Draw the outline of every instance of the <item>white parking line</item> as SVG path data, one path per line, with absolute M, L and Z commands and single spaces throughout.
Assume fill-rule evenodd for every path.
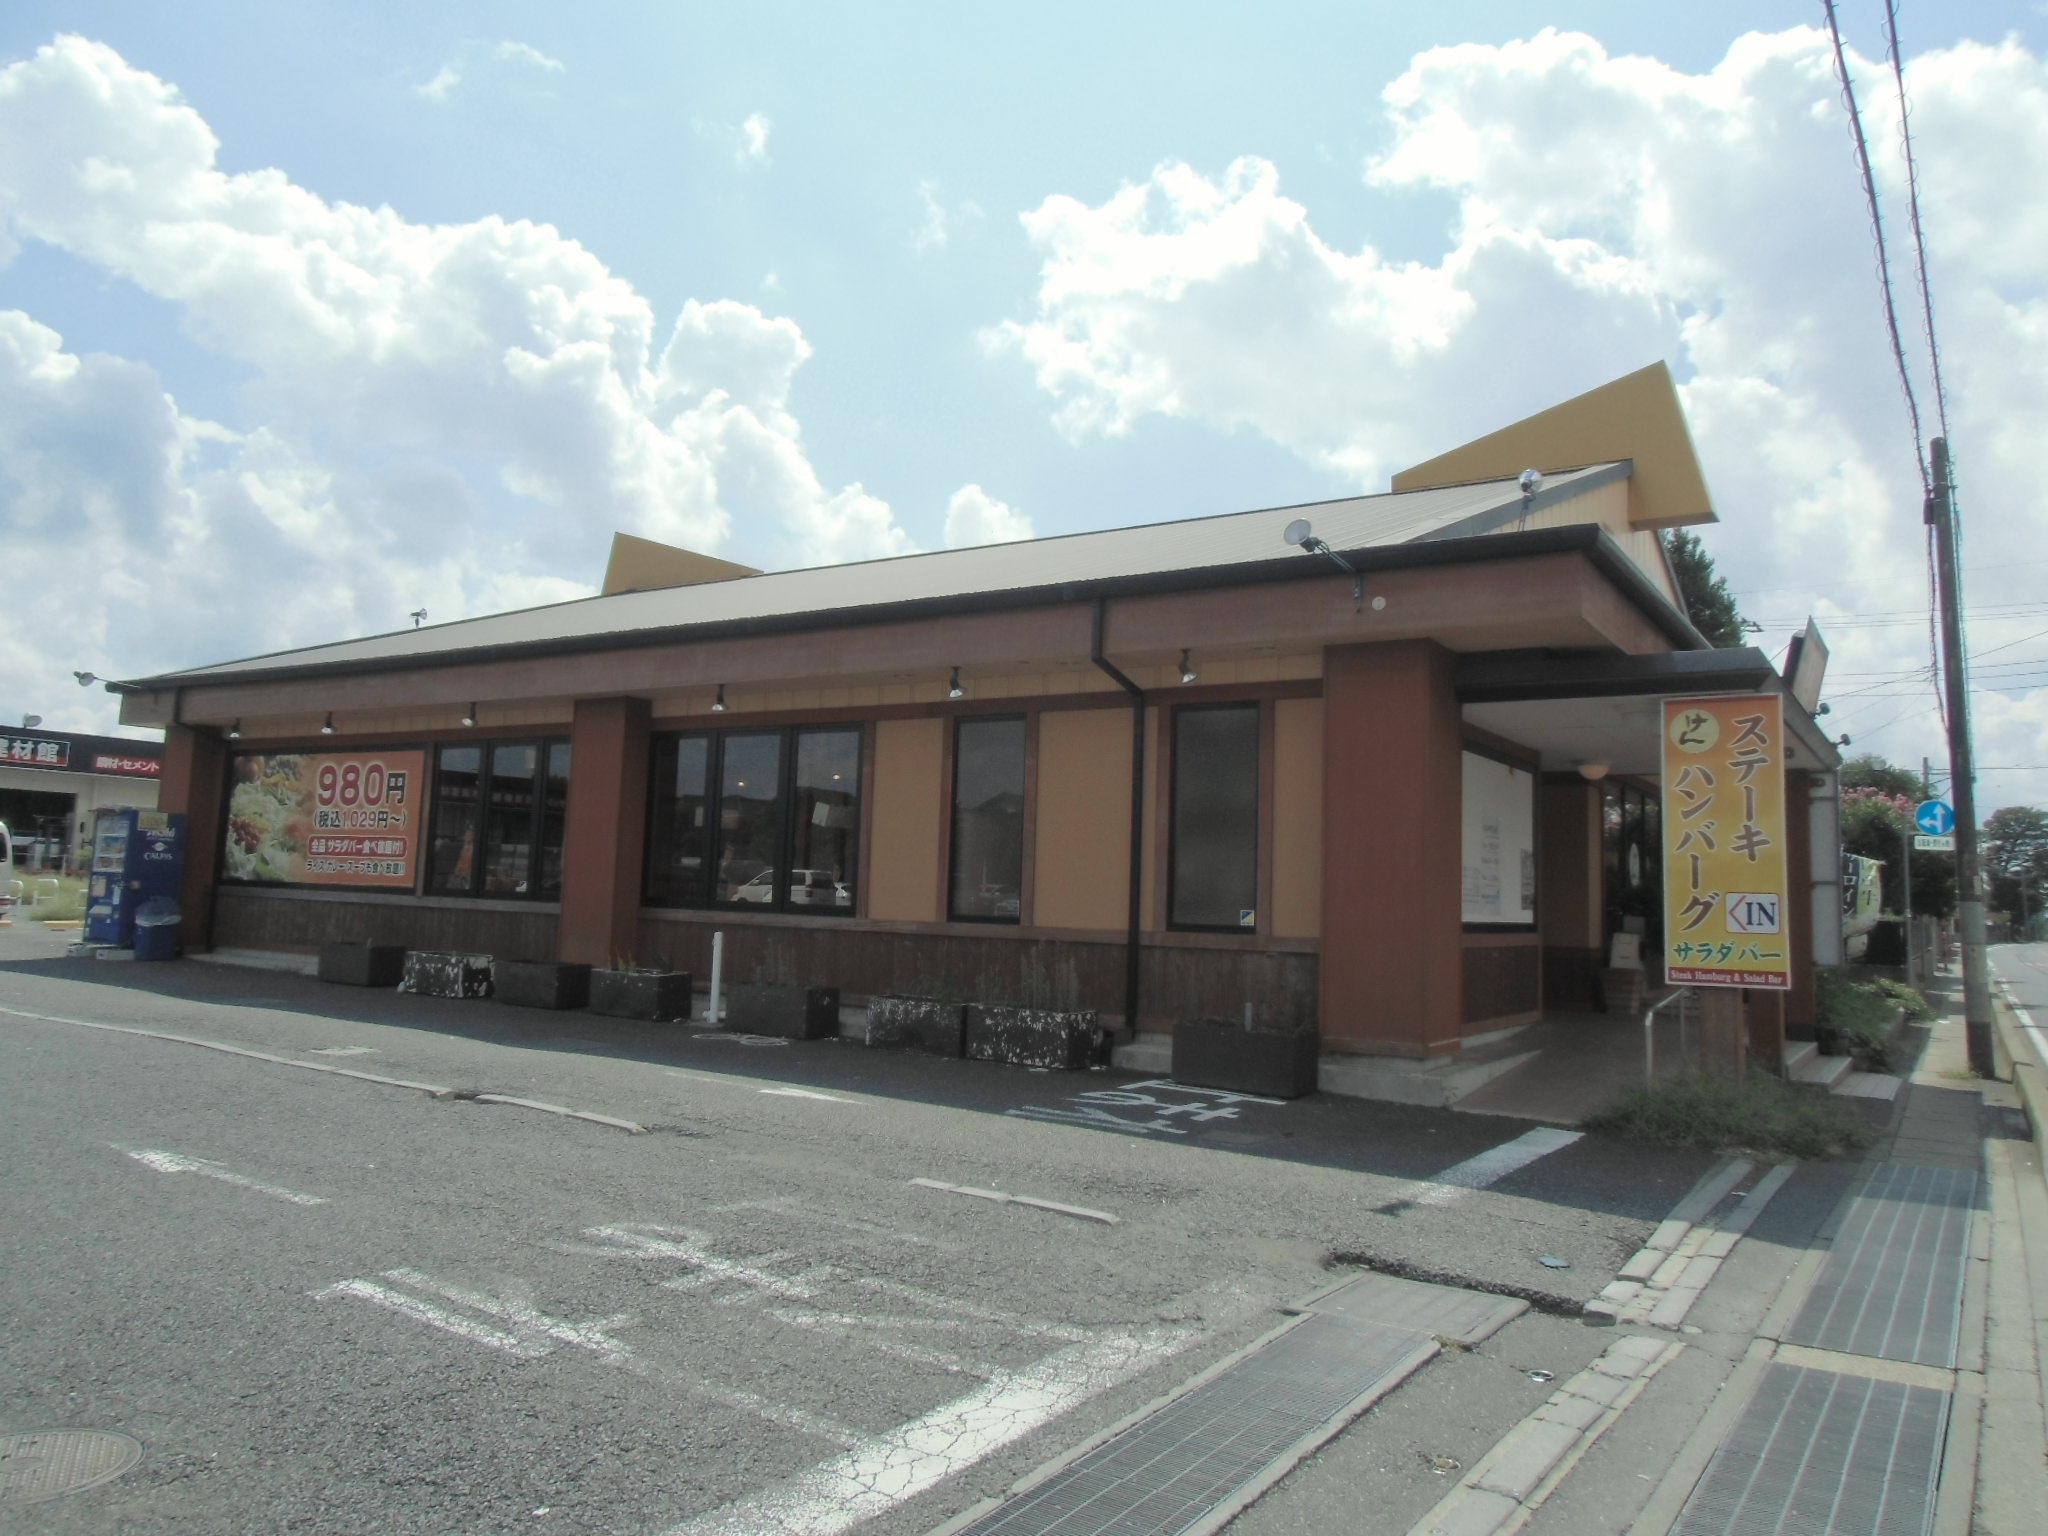
M 847 1104 L 856 1103 L 857 1101 L 825 1093 L 790 1087 L 770 1087 L 757 1090 L 762 1094 L 806 1099 L 832 1103 Z
M 1391 1204 L 1444 1207 L 1494 1183 L 1538 1159 L 1582 1139 L 1583 1133 L 1541 1126 L 1521 1136 L 1446 1168 L 1432 1179 L 1411 1183 L 1396 1194 Z
M 1118 1331 L 1072 1346 L 1021 1370 L 1003 1372 L 982 1387 L 897 1428 L 865 1440 L 839 1457 L 670 1528 L 663 1536 L 833 1536 L 904 1503 L 1192 1342 L 1200 1331 L 1163 1327 Z
M 211 1161 L 160 1150 L 129 1150 L 127 1155 L 148 1167 L 163 1173 L 194 1173 L 290 1203 L 305 1206 L 327 1203 L 326 1198 L 308 1195 L 270 1184 L 239 1174 Z

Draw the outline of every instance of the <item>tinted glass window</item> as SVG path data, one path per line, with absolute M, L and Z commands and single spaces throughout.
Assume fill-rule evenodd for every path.
M 557 899 L 561 891 L 562 851 L 565 833 L 571 747 L 566 740 L 550 744 L 547 749 L 547 768 L 541 813 L 538 884 L 538 895 Z
M 728 734 L 723 738 L 722 751 L 716 900 L 771 905 L 780 903 L 782 880 L 783 810 L 782 789 L 784 736 L 780 734 Z
M 493 746 L 485 822 L 483 892 L 488 895 L 522 895 L 530 892 L 534 850 L 537 777 L 539 749 L 532 743 L 500 743 Z
M 961 720 L 956 727 L 953 788 L 949 914 L 955 919 L 1017 922 L 1020 918 L 1024 831 L 1026 721 L 1022 718 Z
M 853 907 L 858 864 L 860 731 L 856 730 L 809 730 L 796 732 L 796 761 L 792 802 L 792 871 L 787 899 L 791 906 Z
M 711 739 L 705 736 L 659 737 L 654 743 L 653 784 L 646 894 L 652 899 L 700 906 L 709 900 L 708 872 L 710 785 L 708 780 Z
M 483 753 L 478 746 L 441 747 L 437 755 L 434 817 L 428 880 L 429 888 L 468 890 L 473 882 L 479 815 L 479 798 Z
M 1247 929 L 1255 926 L 1258 842 L 1260 710 L 1255 705 L 1184 708 L 1176 711 L 1173 769 L 1170 924 L 1183 927 Z

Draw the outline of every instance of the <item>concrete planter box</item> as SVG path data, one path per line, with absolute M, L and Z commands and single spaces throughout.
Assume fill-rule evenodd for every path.
M 687 1021 L 691 1011 L 693 983 L 692 973 L 597 969 L 589 972 L 587 1009 L 602 1015 L 653 1022 Z
M 492 957 L 485 955 L 471 955 L 449 952 L 407 951 L 398 990 L 419 995 L 463 999 L 486 998 L 492 994 Z
M 398 986 L 403 975 L 406 952 L 402 947 L 357 943 L 338 942 L 323 944 L 319 953 L 317 977 L 324 982 L 390 989 Z
M 1285 1031 L 1248 1030 L 1235 1020 L 1204 1018 L 1178 1021 L 1174 1031 L 1171 1077 L 1175 1082 L 1262 1097 L 1294 1099 L 1316 1091 L 1321 1039 L 1313 1030 Z
M 743 982 L 730 987 L 722 1003 L 721 1027 L 737 1032 L 804 1040 L 834 1037 L 838 1034 L 840 1001 L 838 988 L 815 988 Z
M 965 1010 L 964 1045 L 967 1058 L 1065 1070 L 1083 1069 L 1093 1064 L 1101 1034 L 1094 1010 L 1064 1011 L 1001 1005 L 968 1005 Z
M 883 995 L 869 999 L 866 1045 L 878 1048 L 897 1048 L 956 1058 L 964 1055 L 965 1005 L 925 998 Z
M 576 1009 L 586 1006 L 590 993 L 591 966 L 573 963 L 498 960 L 493 967 L 496 1000 L 509 1005 L 547 1009 Z

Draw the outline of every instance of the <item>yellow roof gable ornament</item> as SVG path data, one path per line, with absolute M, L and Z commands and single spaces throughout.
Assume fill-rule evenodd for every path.
M 1667 364 L 1659 361 L 1396 474 L 1391 487 L 1397 492 L 1516 477 L 1529 468 L 1549 472 L 1620 460 L 1633 461 L 1628 491 L 1628 520 L 1633 529 L 1664 529 L 1718 521 Z
M 615 532 L 600 595 L 695 585 L 762 574 L 757 569 L 625 533 Z

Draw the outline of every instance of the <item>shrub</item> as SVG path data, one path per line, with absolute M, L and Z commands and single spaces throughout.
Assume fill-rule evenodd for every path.
M 1630 1092 L 1614 1107 L 1584 1122 L 1589 1130 L 1664 1145 L 1804 1158 L 1837 1156 L 1862 1149 L 1874 1138 L 1871 1129 L 1853 1109 L 1833 1098 L 1803 1092 L 1761 1072 L 1742 1078 L 1729 1075 L 1688 1075 Z

